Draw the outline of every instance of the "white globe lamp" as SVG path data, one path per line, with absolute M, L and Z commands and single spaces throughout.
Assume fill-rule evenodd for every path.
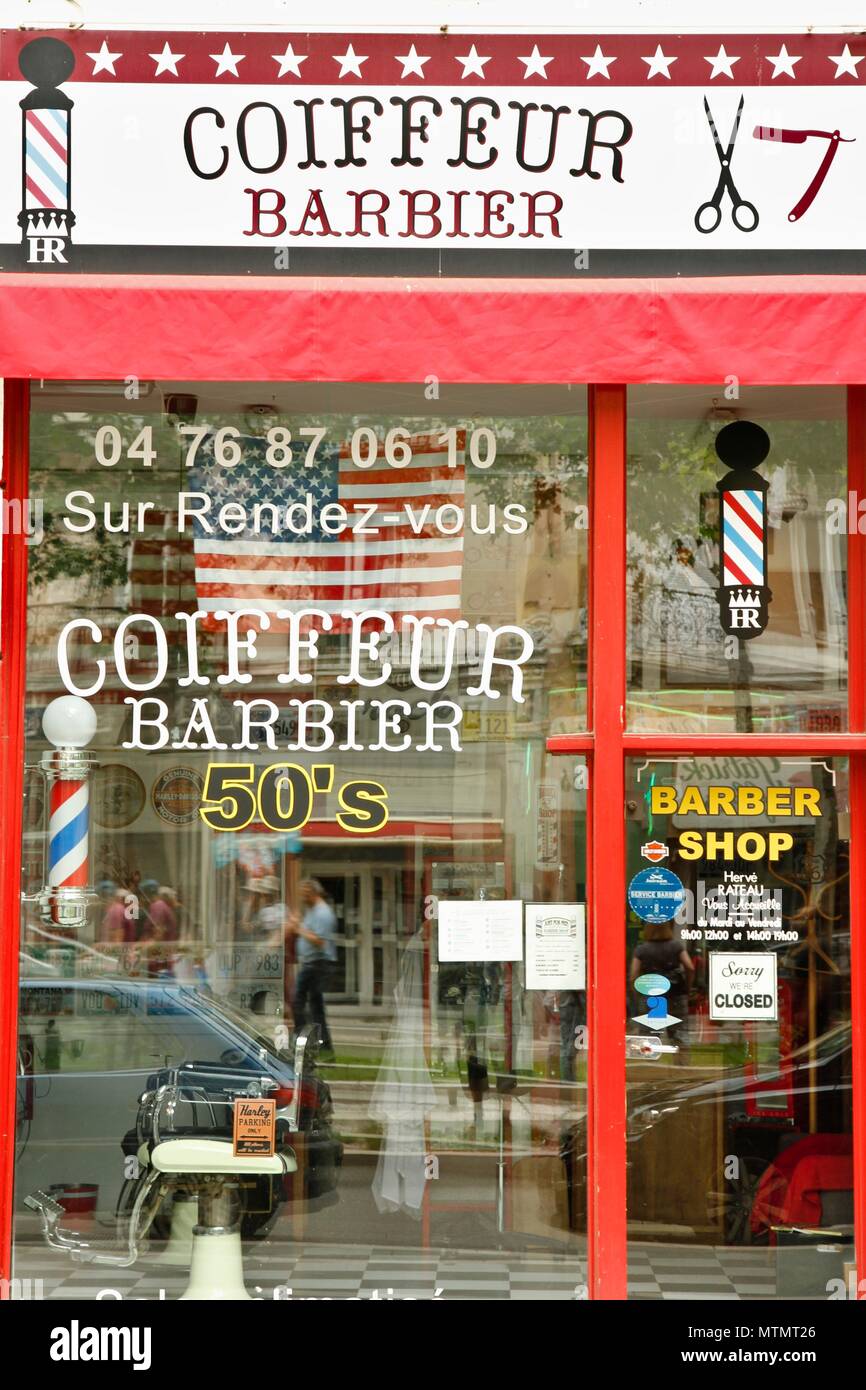
M 66 694 L 51 701 L 43 711 L 42 726 L 46 739 L 57 748 L 84 749 L 90 742 L 97 730 L 97 715 L 92 706 L 82 697 L 72 694 Z

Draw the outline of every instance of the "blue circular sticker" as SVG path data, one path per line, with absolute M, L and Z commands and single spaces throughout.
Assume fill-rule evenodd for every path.
M 673 919 L 685 900 L 685 888 L 678 876 L 668 869 L 655 867 L 638 872 L 631 881 L 628 890 L 628 906 L 642 919 L 651 923 L 663 923 Z
M 672 984 L 665 976 L 654 973 L 646 973 L 636 978 L 634 985 L 635 990 L 643 995 L 652 996 L 668 993 Z

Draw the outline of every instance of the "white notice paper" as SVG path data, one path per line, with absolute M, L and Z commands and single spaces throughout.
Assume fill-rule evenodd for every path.
M 439 960 L 446 962 L 510 962 L 522 960 L 522 928 L 523 906 L 522 900 L 494 900 L 480 901 L 444 900 L 440 898 L 438 905 L 439 947 Z
M 533 990 L 583 990 L 586 986 L 585 946 L 585 905 L 580 903 L 564 904 L 526 904 L 526 921 L 525 988 Z

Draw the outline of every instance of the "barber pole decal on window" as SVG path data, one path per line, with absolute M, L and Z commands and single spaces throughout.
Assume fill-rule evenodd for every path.
M 722 493 L 722 523 L 725 535 L 723 584 L 731 586 L 763 585 L 765 577 L 763 555 L 765 521 L 762 495 L 758 491 L 740 490 Z
M 766 500 L 769 484 L 755 469 L 769 453 L 770 439 L 759 426 L 746 421 L 736 421 L 721 430 L 716 441 L 716 451 L 722 462 L 732 465 L 731 470 L 718 484 L 720 528 L 720 586 L 718 592 L 721 626 L 726 634 L 748 639 L 760 635 L 766 628 L 772 594 L 767 582 L 767 535 Z

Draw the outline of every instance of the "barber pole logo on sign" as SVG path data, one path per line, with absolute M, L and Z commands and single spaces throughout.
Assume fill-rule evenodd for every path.
M 22 121 L 22 207 L 18 219 L 29 264 L 67 262 L 67 251 L 75 218 L 70 205 L 71 117 L 73 102 L 59 87 L 71 74 L 75 64 L 74 56 L 68 45 L 50 36 L 31 40 L 19 54 L 19 69 L 35 89 L 21 100 Z

